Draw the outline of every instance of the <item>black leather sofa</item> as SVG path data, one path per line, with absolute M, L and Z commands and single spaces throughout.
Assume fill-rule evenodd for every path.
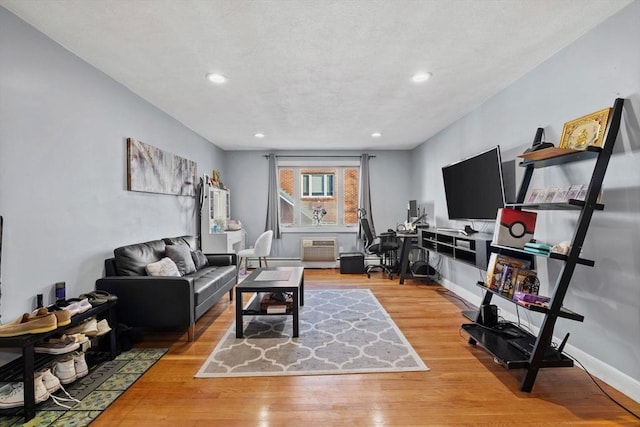
M 114 257 L 105 260 L 105 277 L 96 280 L 96 289 L 105 291 L 118 296 L 117 310 L 118 322 L 133 327 L 148 327 L 158 329 L 188 327 L 188 340 L 193 342 L 195 330 L 195 322 L 209 310 L 228 290 L 230 301 L 233 296 L 233 288 L 237 281 L 237 258 L 235 254 L 205 254 L 208 264 L 192 273 L 179 277 L 147 275 L 146 266 L 165 257 L 165 249 L 167 245 L 187 245 L 190 251 L 197 251 L 194 236 L 179 236 L 119 247 L 114 250 Z

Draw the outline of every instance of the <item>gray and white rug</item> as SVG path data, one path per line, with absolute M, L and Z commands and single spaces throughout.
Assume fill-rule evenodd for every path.
M 370 290 L 366 289 L 342 290 L 305 290 L 305 306 L 301 307 L 299 337 L 292 338 L 292 316 L 245 316 L 244 339 L 235 339 L 235 324 L 233 324 L 197 373 L 195 378 L 257 376 L 308 375 L 416 371 L 425 371 L 429 370 Z

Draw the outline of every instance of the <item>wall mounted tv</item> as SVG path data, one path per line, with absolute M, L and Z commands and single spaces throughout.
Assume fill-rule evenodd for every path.
M 495 220 L 498 208 L 504 207 L 504 188 L 501 165 L 500 147 L 496 147 L 460 161 L 443 167 L 442 171 L 449 219 L 456 220 Z

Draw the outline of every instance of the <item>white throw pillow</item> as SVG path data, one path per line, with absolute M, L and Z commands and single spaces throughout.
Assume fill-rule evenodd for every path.
M 153 276 L 174 276 L 179 277 L 181 276 L 177 266 L 174 261 L 167 257 L 166 257 L 154 263 L 148 264 L 145 269 L 146 269 L 148 275 Z

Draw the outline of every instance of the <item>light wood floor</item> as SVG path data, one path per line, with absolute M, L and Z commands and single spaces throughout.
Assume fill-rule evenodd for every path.
M 403 287 L 375 272 L 369 280 L 363 275 L 342 275 L 336 270 L 307 270 L 305 274 L 305 288 L 370 288 L 431 371 L 423 372 L 313 376 L 195 379 L 194 375 L 234 320 L 235 303 L 224 299 L 197 323 L 196 342 L 186 343 L 186 333 L 147 333 L 139 347 L 167 347 L 169 352 L 99 417 L 91 426 L 329 426 L 536 425 L 580 425 L 585 426 L 640 425 L 640 421 L 630 415 L 602 394 L 583 371 L 577 367 L 541 370 L 531 393 L 519 392 L 522 370 L 506 370 L 481 349 L 469 345 L 459 326 L 468 321 L 460 313 L 464 305 L 438 285 L 408 279 Z M 627 407 L 640 415 L 640 405 L 605 385 L 605 389 Z

